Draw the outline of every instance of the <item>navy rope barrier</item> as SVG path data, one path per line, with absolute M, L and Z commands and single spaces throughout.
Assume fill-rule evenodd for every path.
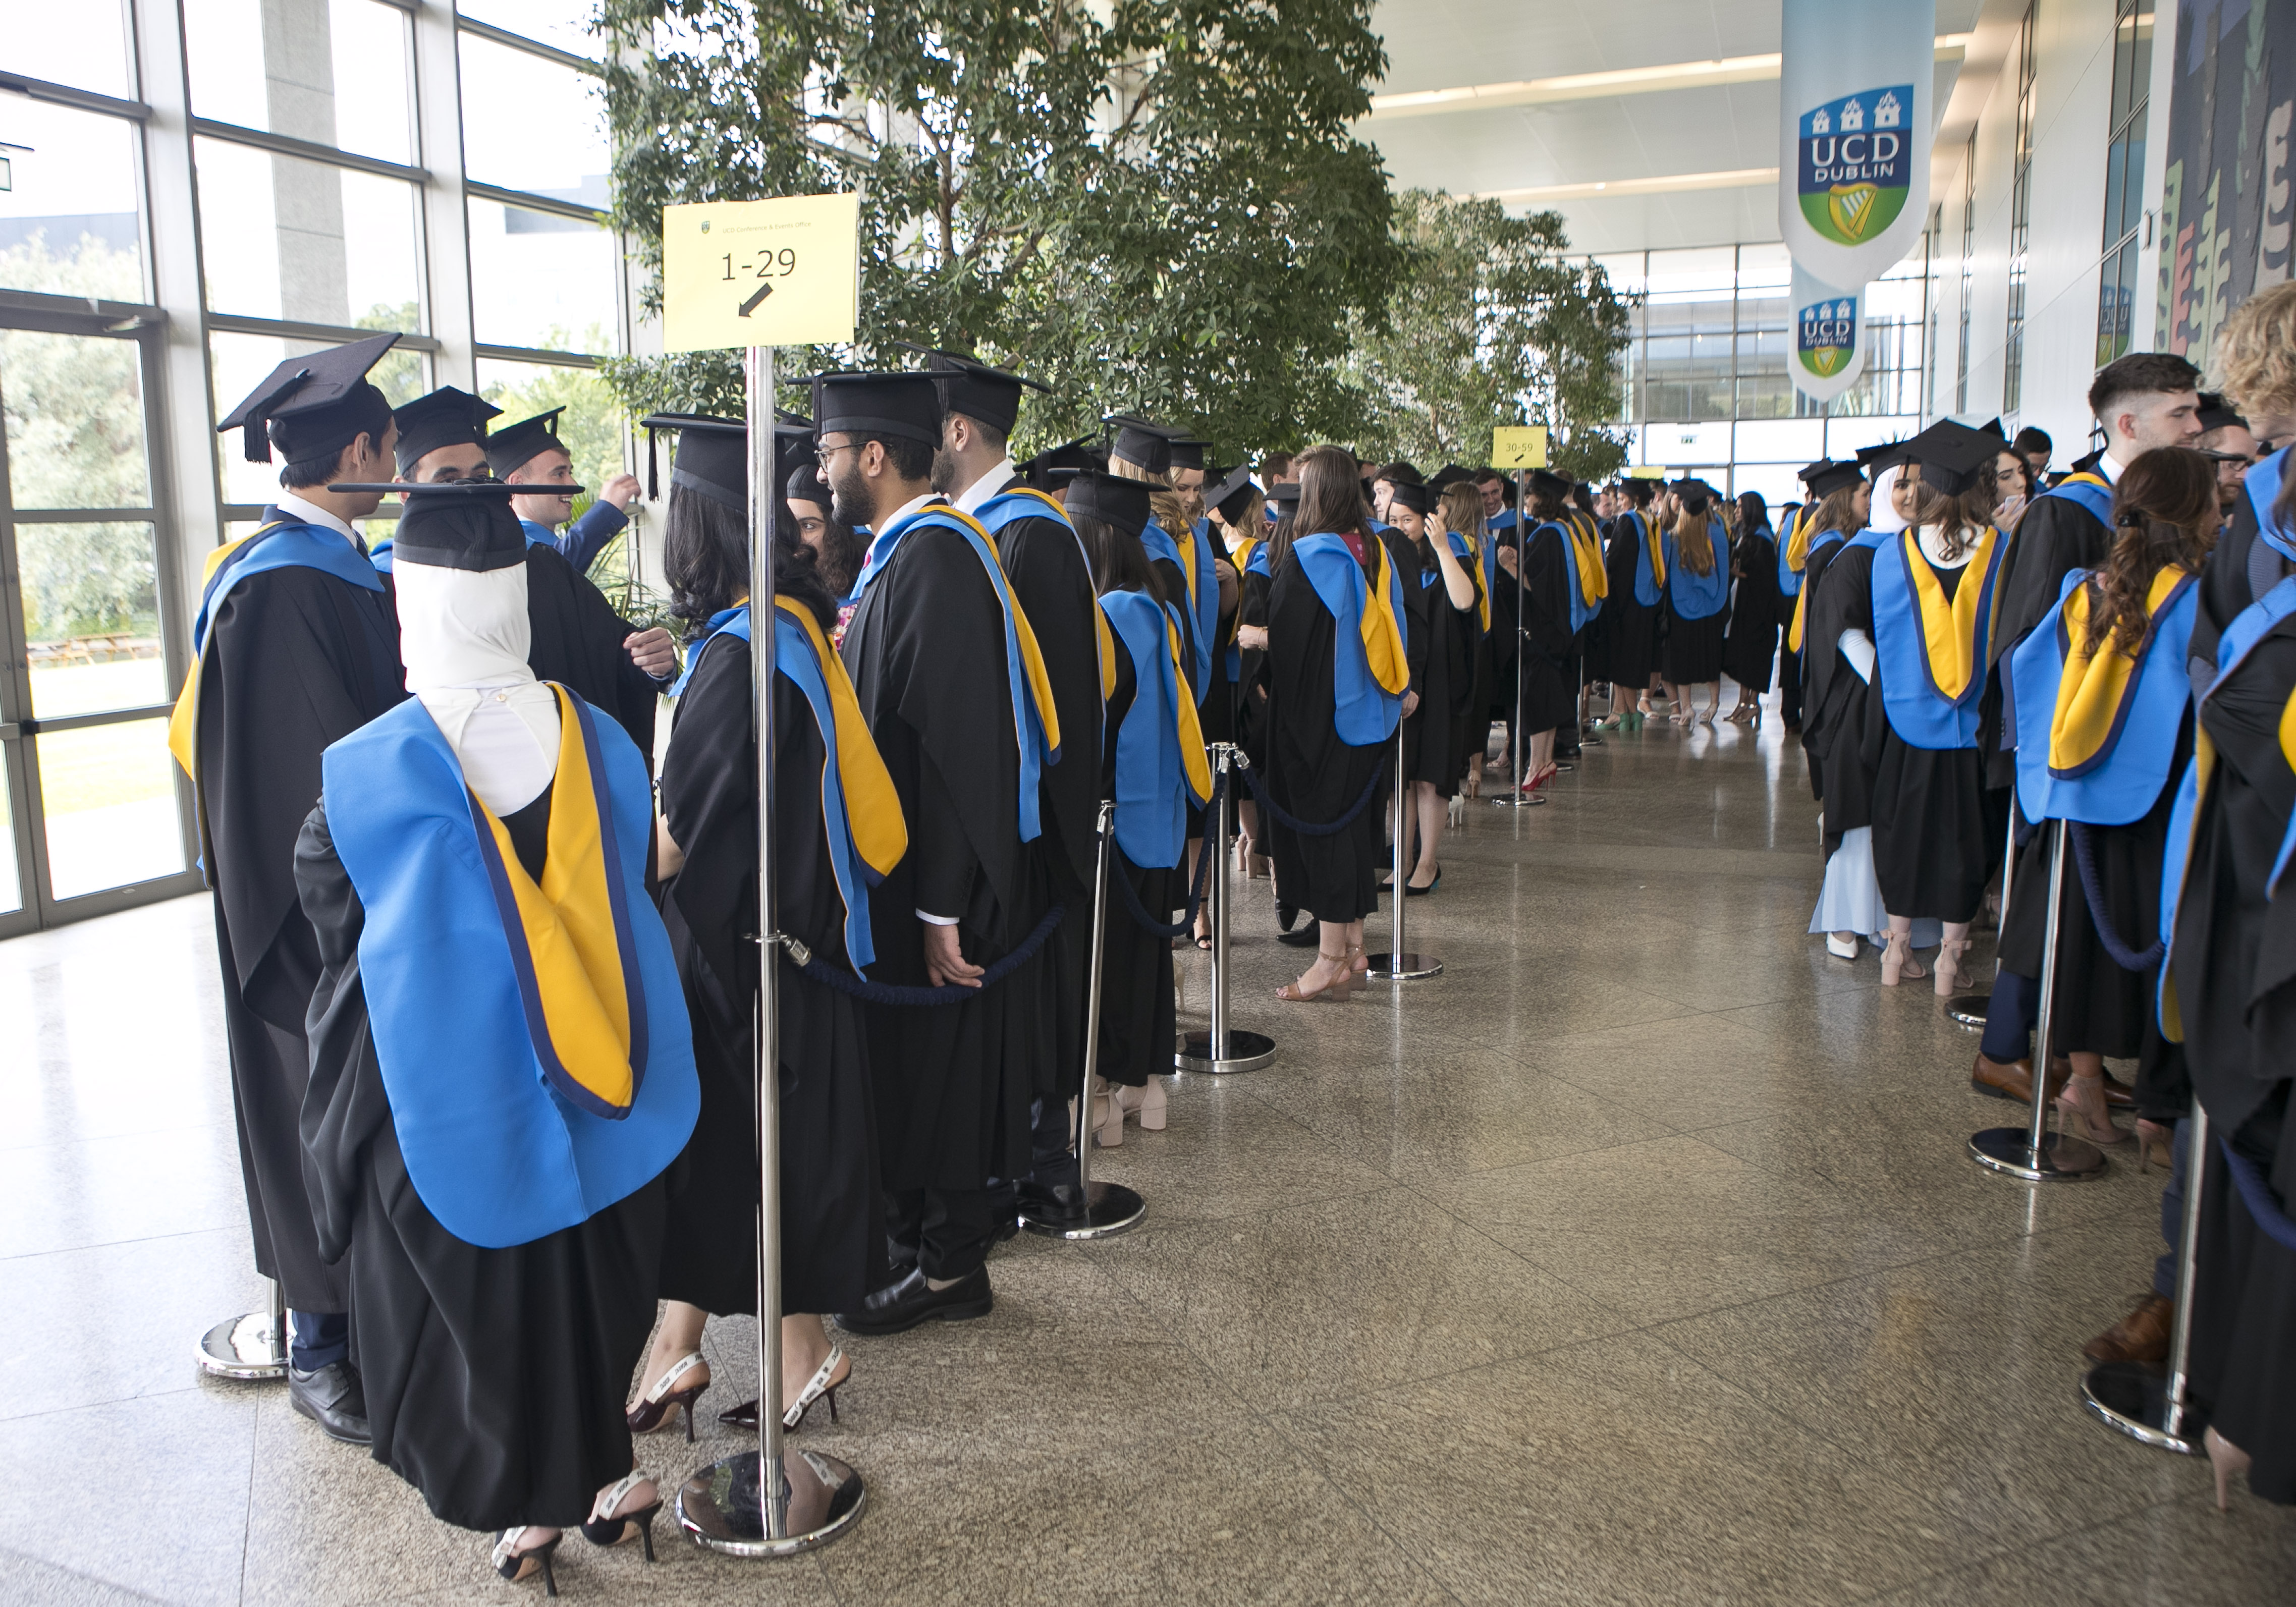
M 813 980 L 871 1004 L 893 1006 L 926 1007 L 954 1004 L 979 996 L 1033 957 L 1066 915 L 1066 906 L 1055 903 L 1020 945 L 985 969 L 976 986 L 913 986 L 880 983 L 823 962 L 803 945 L 785 937 L 783 940 L 801 974 Z
M 1257 774 L 1239 755 L 1238 763 L 1247 783 L 1259 807 L 1268 811 L 1276 822 L 1295 833 L 1306 836 L 1332 836 L 1354 823 L 1379 791 L 1384 774 L 1375 771 L 1360 797 L 1343 816 L 1332 823 L 1318 824 L 1303 822 L 1273 802 Z
M 1179 922 L 1167 924 L 1155 919 L 1140 901 L 1138 894 L 1119 870 L 1111 869 L 1111 877 L 1121 891 L 1131 917 L 1144 931 L 1170 939 L 1185 936 L 1192 930 L 1206 893 L 1210 861 L 1215 857 L 1208 842 L 1201 853 L 1187 902 Z M 1225 773 L 1215 775 L 1212 795 L 1203 808 L 1208 816 L 1224 806 L 1227 778 Z
M 2218 1143 L 2228 1168 L 2251 1216 L 2266 1235 L 2284 1249 L 2296 1252 L 2296 1226 L 2275 1200 L 2266 1177 L 2253 1161 L 2237 1152 L 2221 1133 L 2218 1134 Z M 2186 1187 L 2198 1186 L 2188 1180 Z
M 2115 963 L 2129 972 L 2143 972 L 2158 964 L 2165 955 L 2166 940 L 2157 937 L 2151 946 L 2139 953 L 2125 946 L 2111 920 L 2095 857 L 2094 843 L 2087 828 L 2079 823 L 2068 822 L 2069 833 L 2072 840 L 2079 877 L 2094 926 L 2104 948 Z

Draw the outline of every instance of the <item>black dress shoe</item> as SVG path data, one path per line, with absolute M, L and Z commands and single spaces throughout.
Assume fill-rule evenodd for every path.
M 836 1320 L 840 1329 L 861 1335 L 888 1335 L 905 1332 L 928 1320 L 959 1321 L 986 1316 L 993 1308 L 993 1297 L 986 1267 L 982 1267 L 943 1290 L 932 1290 L 920 1267 L 896 1283 L 869 1295 L 861 1312 L 838 1315 Z
M 1090 1212 L 1082 1190 L 1074 1180 L 1048 1185 L 1024 1179 L 1020 1188 L 1020 1207 L 1021 1214 L 1033 1222 L 1062 1226 L 1080 1225 L 1089 1220 Z
M 1290 934 L 1297 922 L 1300 912 L 1298 906 L 1279 900 L 1276 904 L 1276 913 L 1280 931 Z
M 372 1438 L 360 1378 L 347 1362 L 337 1362 L 308 1373 L 289 1367 L 291 1401 L 294 1410 L 315 1422 L 329 1437 L 348 1444 L 369 1445 Z
M 1297 931 L 1280 932 L 1277 940 L 1282 945 L 1300 948 L 1316 947 L 1319 946 L 1319 926 L 1312 924 Z

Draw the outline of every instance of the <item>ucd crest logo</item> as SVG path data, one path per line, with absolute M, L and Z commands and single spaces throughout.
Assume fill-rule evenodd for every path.
M 1903 209 L 1910 181 L 1910 140 L 1906 126 L 1915 102 L 1911 85 L 1869 89 L 1823 104 L 1800 119 L 1798 199 L 1806 219 L 1821 237 L 1841 245 L 1857 245 L 1883 232 Z
M 1807 373 L 1820 378 L 1829 378 L 1841 372 L 1855 353 L 1857 322 L 1857 298 L 1846 297 L 1802 307 L 1797 318 L 1796 357 Z

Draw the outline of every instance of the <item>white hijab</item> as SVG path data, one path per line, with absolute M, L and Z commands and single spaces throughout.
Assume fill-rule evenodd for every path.
M 1899 465 L 1891 464 L 1875 477 L 1869 511 L 1868 528 L 1878 534 L 1895 534 L 1906 529 L 1908 522 L 1896 512 L 1894 505 L 1894 491 L 1899 474 Z
M 531 647 L 525 562 L 484 572 L 410 562 L 404 554 L 393 570 L 407 691 L 422 703 L 455 753 L 471 789 L 499 817 L 533 802 L 554 779 L 561 740 L 561 718 L 554 692 L 536 678 L 526 660 Z

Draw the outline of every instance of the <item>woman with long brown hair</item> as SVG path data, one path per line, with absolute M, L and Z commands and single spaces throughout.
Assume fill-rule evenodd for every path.
M 1301 500 L 1292 526 L 1271 537 L 1267 634 L 1267 792 L 1272 801 L 1298 822 L 1319 826 L 1348 818 L 1341 830 L 1320 833 L 1292 830 L 1281 820 L 1266 821 L 1282 898 L 1308 910 L 1318 922 L 1318 957 L 1299 980 L 1278 992 L 1292 1002 L 1345 996 L 1364 967 L 1362 918 L 1376 906 L 1381 815 L 1371 794 L 1385 770 L 1398 719 L 1414 709 L 1400 633 L 1401 588 L 1383 545 L 1366 529 L 1354 456 L 1341 447 L 1317 447 L 1297 459 Z
M 2156 1029 L 2157 965 L 2124 967 L 2097 925 L 2109 925 L 2122 954 L 2149 949 L 2158 931 L 2162 860 L 2176 785 L 2191 747 L 2189 681 L 2185 665 L 2200 571 L 2214 542 L 2218 517 L 2213 465 L 2199 453 L 2170 447 L 2141 454 L 2115 487 L 2115 544 L 2103 567 L 2068 580 L 2062 599 L 2011 656 L 2021 808 L 2026 820 L 2073 819 L 2067 837 L 2049 1057 L 2070 1056 L 2072 1079 L 2061 1102 L 2069 1123 L 2100 1144 L 2120 1141 L 2105 1103 L 2103 1058 L 2137 1058 L 2140 1103 L 2172 1113 L 2190 1098 L 2180 1067 Z M 2000 946 L 2003 985 L 2030 989 L 2041 972 L 2051 833 L 2037 830 L 2019 849 Z M 1988 1038 L 1984 1053 L 1998 1062 L 2021 1059 L 2024 1045 Z M 2021 1023 L 2030 1012 L 2011 1009 L 2000 1014 Z M 2093 883 L 2101 908 L 2083 890 Z M 2166 1077 L 2176 1087 L 2149 1088 Z
M 1669 722 L 1686 727 L 1699 721 L 1694 701 L 1695 689 L 1703 685 L 1710 693 L 1704 723 L 1711 727 L 1718 702 L 1724 647 L 1729 618 L 1730 568 L 1725 529 L 1713 488 L 1702 480 L 1686 480 L 1671 488 L 1671 516 L 1664 534 L 1664 562 L 1669 574 L 1659 667 L 1673 707 Z

